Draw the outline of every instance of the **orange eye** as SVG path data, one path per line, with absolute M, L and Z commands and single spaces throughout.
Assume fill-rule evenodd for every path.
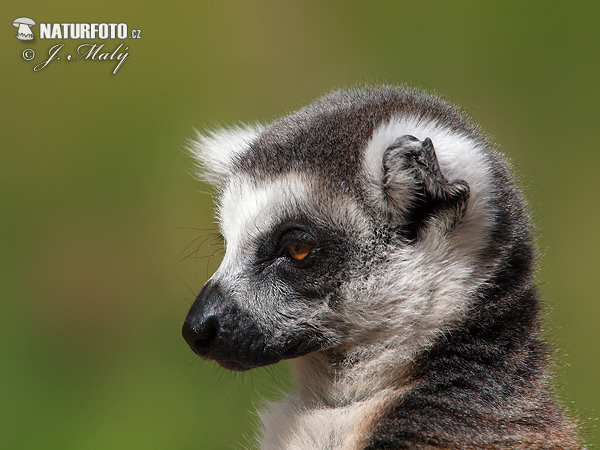
M 290 256 L 297 261 L 301 261 L 305 259 L 310 253 L 313 247 L 311 245 L 300 243 L 295 243 L 288 245 L 287 250 Z

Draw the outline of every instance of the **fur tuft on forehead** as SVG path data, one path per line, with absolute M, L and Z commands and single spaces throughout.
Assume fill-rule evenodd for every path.
M 251 144 L 257 137 L 264 127 L 256 122 L 251 124 L 241 124 L 227 128 L 223 128 L 202 132 L 196 131 L 196 138 L 189 141 L 188 148 L 196 162 L 198 177 L 216 187 L 221 187 L 225 179 L 231 171 L 233 159 L 249 149 Z

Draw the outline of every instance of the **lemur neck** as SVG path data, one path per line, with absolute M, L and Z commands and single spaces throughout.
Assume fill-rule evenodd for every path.
M 293 364 L 297 395 L 305 402 L 316 406 L 341 407 L 374 398 L 384 390 L 401 392 L 414 384 L 416 379 L 426 379 L 440 361 L 457 361 L 460 366 L 468 367 L 471 362 L 485 360 L 491 372 L 503 370 L 509 360 L 522 353 L 526 356 L 535 353 L 536 370 L 542 370 L 546 363 L 545 348 L 539 340 L 539 306 L 535 289 L 525 281 L 508 295 L 497 295 L 497 284 L 486 290 L 478 301 L 477 313 L 444 332 L 442 339 L 439 332 L 426 332 L 411 335 L 407 340 L 397 336 L 384 343 L 360 347 L 342 352 L 330 350 L 312 353 L 294 360 Z M 490 301 L 490 297 L 495 297 L 494 303 Z
M 370 348 L 360 348 L 344 354 L 326 351 L 310 354 L 293 361 L 293 368 L 296 384 L 297 395 L 306 402 L 321 406 L 334 407 L 341 407 L 357 402 L 368 400 L 375 397 L 384 390 L 401 390 L 409 384 L 409 372 L 413 362 L 404 356 L 396 349 L 392 350 L 374 346 Z

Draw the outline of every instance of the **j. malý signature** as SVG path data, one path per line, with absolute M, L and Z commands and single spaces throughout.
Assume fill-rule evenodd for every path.
M 77 47 L 77 55 L 66 54 L 66 60 L 69 61 L 86 60 L 99 61 L 118 61 L 118 62 L 112 73 L 115 75 L 129 56 L 129 53 L 126 51 L 130 48 L 126 45 L 122 52 L 121 50 L 124 44 L 120 43 L 118 47 L 111 53 L 107 51 L 102 51 L 106 43 L 99 44 L 82 44 Z M 46 60 L 36 65 L 33 69 L 36 72 L 41 70 L 48 66 L 54 60 L 61 60 L 61 56 L 58 56 L 64 45 L 63 43 L 52 46 L 49 50 L 49 58 Z

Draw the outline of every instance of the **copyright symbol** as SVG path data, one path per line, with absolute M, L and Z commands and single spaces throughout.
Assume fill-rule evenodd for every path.
M 26 49 L 25 49 L 22 54 L 23 58 L 27 61 L 30 61 L 34 59 L 35 55 L 35 53 L 33 49 L 28 49 L 30 48 Z

